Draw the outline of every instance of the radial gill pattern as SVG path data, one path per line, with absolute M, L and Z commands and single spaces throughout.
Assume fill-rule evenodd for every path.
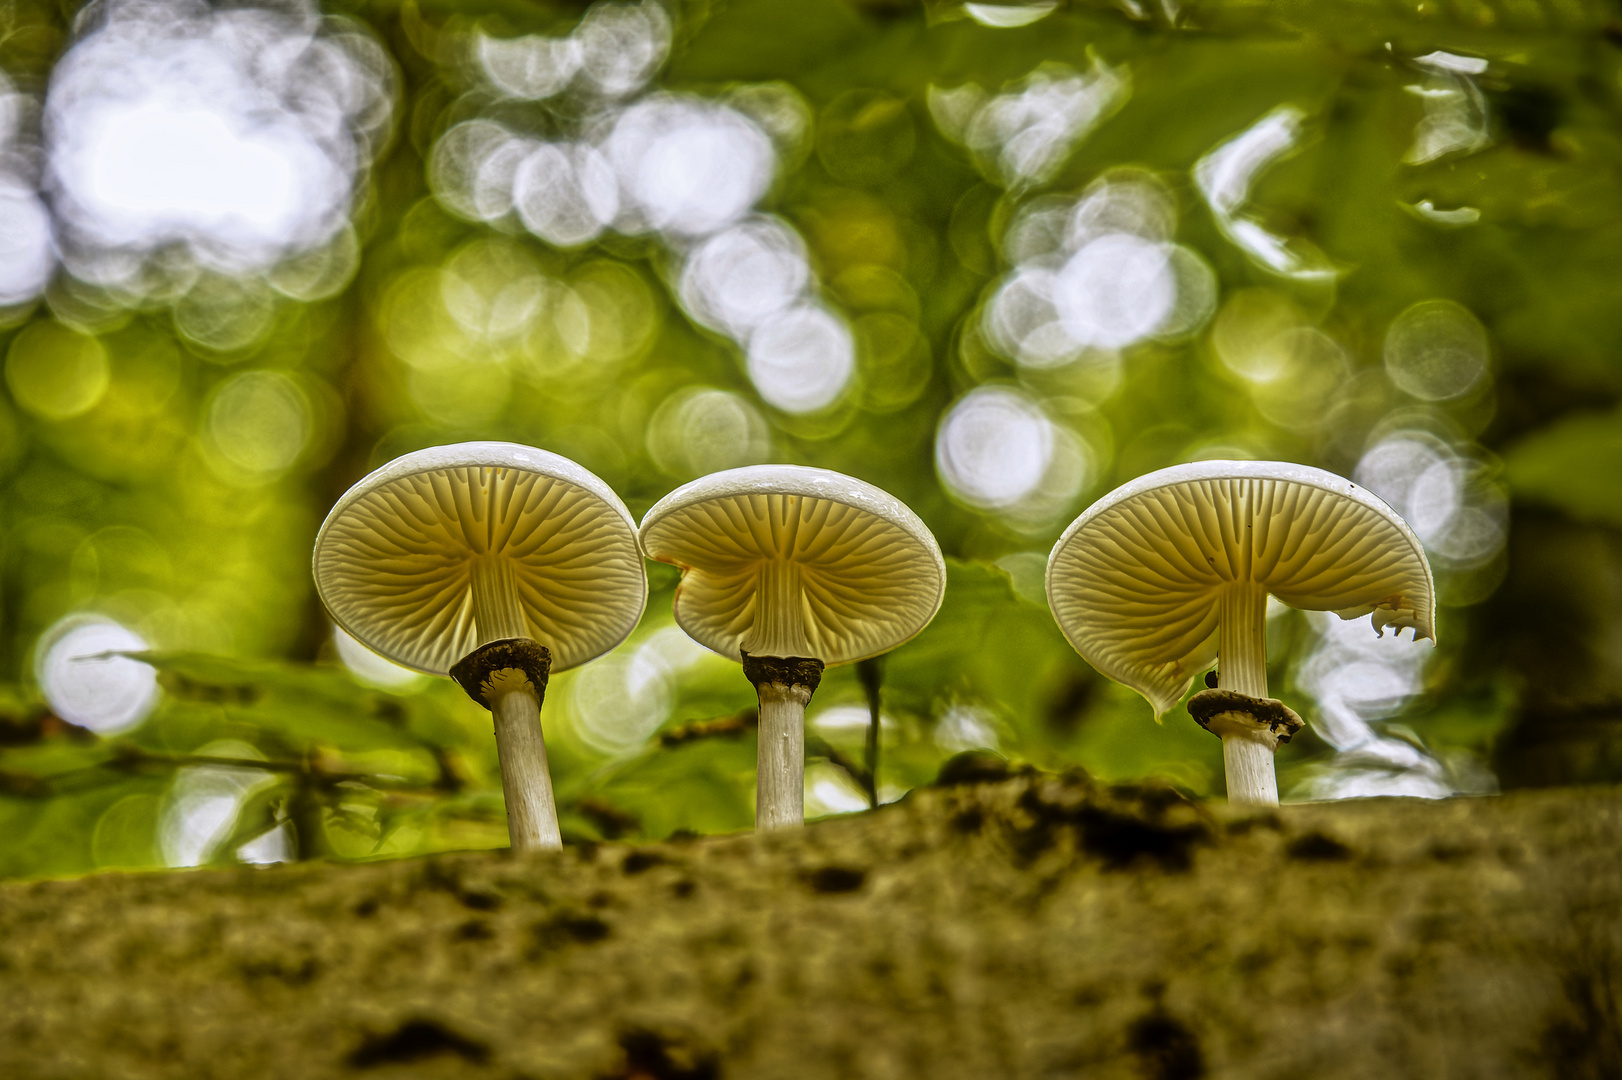
M 393 476 L 338 505 L 318 537 L 314 566 L 318 590 L 334 620 L 368 647 L 408 667 L 440 675 L 482 642 L 475 623 L 472 580 L 475 574 L 504 583 L 504 596 L 516 595 L 516 609 L 500 626 L 503 636 L 520 626 L 551 651 L 553 671 L 577 665 L 610 649 L 633 629 L 645 604 L 645 579 L 631 521 L 625 511 L 576 483 L 519 468 L 459 464 Z
M 1238 582 L 1255 581 L 1284 603 L 1300 609 L 1333 611 L 1348 619 L 1374 611 L 1375 629 L 1411 627 L 1416 637 L 1433 637 L 1434 586 L 1422 546 L 1406 524 L 1378 498 L 1338 476 L 1308 467 L 1268 462 L 1204 462 L 1151 473 L 1105 497 L 1083 514 L 1058 541 L 1048 564 L 1048 594 L 1057 622 L 1078 652 L 1099 671 L 1145 695 L 1159 716 L 1178 704 L 1194 676 L 1216 660 L 1219 596 Z
M 690 636 L 719 653 L 738 660 L 741 648 L 758 655 L 815 657 L 832 666 L 885 652 L 917 634 L 937 611 L 944 586 L 944 568 L 932 538 L 912 514 L 901 507 L 908 521 L 897 521 L 866 508 L 812 495 L 743 492 L 715 495 L 661 512 L 657 506 L 643 526 L 643 544 L 651 558 L 677 565 L 684 573 L 675 603 L 676 621 Z

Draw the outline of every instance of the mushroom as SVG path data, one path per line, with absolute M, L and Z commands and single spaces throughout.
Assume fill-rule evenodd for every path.
M 647 511 L 639 532 L 647 557 L 676 565 L 683 572 L 674 603 L 676 623 L 699 643 L 742 664 L 760 703 L 756 822 L 760 831 L 803 824 L 804 712 L 825 667 L 855 662 L 891 650 L 923 630 L 937 612 L 944 594 L 945 566 L 933 535 L 910 509 L 877 487 L 836 472 L 799 466 L 761 465 L 714 473 L 677 489 Z
M 386 464 L 354 485 L 330 511 L 316 538 L 313 567 L 318 594 L 337 625 L 372 650 L 410 669 L 453 678 L 493 716 L 512 845 L 517 851 L 560 848 L 561 844 L 538 712 L 550 672 L 576 666 L 613 648 L 634 629 L 646 604 L 646 579 L 632 517 L 606 483 L 573 461 L 537 448 L 504 442 L 471 442 L 419 450 Z
M 1088 508 L 1061 536 L 1050 555 L 1046 591 L 1058 625 L 1081 656 L 1102 673 L 1144 695 L 1159 718 L 1178 703 L 1198 672 L 1218 661 L 1216 686 L 1191 697 L 1188 708 L 1201 725 L 1222 737 L 1230 802 L 1277 806 L 1274 751 L 1301 727 L 1300 717 L 1266 693 L 1266 615 L 1268 594 L 1297 609 L 1333 611 L 1346 620 L 1373 612 L 1374 629 L 1410 627 L 1415 638 L 1434 638 L 1434 584 L 1424 549 L 1408 525 L 1381 499 L 1341 477 L 1312 467 L 1279 462 L 1218 460 L 1175 466 L 1147 474 L 1115 490 Z

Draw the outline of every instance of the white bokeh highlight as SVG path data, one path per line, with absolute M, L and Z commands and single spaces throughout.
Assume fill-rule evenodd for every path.
M 1437 51 L 1416 58 L 1413 62 L 1426 76 L 1422 83 L 1408 85 L 1405 89 L 1423 102 L 1423 115 L 1416 127 L 1413 142 L 1403 159 L 1407 164 L 1422 164 L 1450 155 L 1464 155 L 1486 148 L 1491 142 L 1486 101 L 1474 78 L 1486 73 L 1490 64 L 1484 59 Z
M 138 727 L 157 705 L 161 695 L 156 672 L 150 665 L 120 654 L 145 652 L 151 647 L 142 636 L 109 619 L 93 616 L 68 616 L 43 633 L 36 648 L 35 677 L 42 693 L 55 714 L 68 722 L 108 737 Z
M 1508 500 L 1483 463 L 1454 449 L 1447 441 L 1423 429 L 1398 429 L 1386 435 L 1364 452 L 1351 477 L 1391 505 L 1413 528 L 1433 562 L 1445 569 L 1465 569 L 1481 565 L 1499 555 L 1507 539 Z
M 353 194 L 373 152 L 387 136 L 394 94 L 393 64 L 374 41 L 346 23 L 326 19 L 296 4 L 278 9 L 215 9 L 196 3 L 161 5 L 115 0 L 101 8 L 102 16 L 57 64 L 43 111 L 48 182 L 64 257 L 75 276 L 105 286 L 137 287 L 135 276 L 149 256 L 179 244 L 198 264 L 232 274 L 267 270 L 285 257 L 323 246 L 345 228 Z
M 936 472 L 945 490 L 963 503 L 996 516 L 1002 522 L 1018 531 L 1039 531 L 1070 510 L 1083 489 L 1093 482 L 1094 466 L 1086 446 L 1067 428 L 1054 422 L 1033 396 L 1013 386 L 985 385 L 969 392 L 948 408 L 937 429 L 935 449 Z
M 353 678 L 365 685 L 396 692 L 412 689 L 425 683 L 427 676 L 396 664 L 371 650 L 335 624 L 332 629 L 333 644 L 341 663 Z
M 844 322 L 826 308 L 805 303 L 773 315 L 751 333 L 747 348 L 747 372 L 765 402 L 788 413 L 811 413 L 825 408 L 837 401 L 852 377 L 855 365 L 854 341 Z
M 1181 336 L 1199 327 L 1211 316 L 1217 292 L 1215 275 L 1197 253 L 1170 241 L 1176 225 L 1176 204 L 1170 192 L 1150 175 L 1124 172 L 1095 181 L 1077 198 L 1050 196 L 1031 201 L 1016 214 L 1004 238 L 1004 250 L 1014 267 L 999 283 L 984 310 L 983 324 L 988 340 L 1001 353 L 1028 370 L 1060 367 L 1088 354 L 1115 352 L 1147 341 Z
M 927 101 L 940 132 L 947 138 L 969 148 L 984 174 L 1007 187 L 1018 188 L 1043 183 L 1051 178 L 1086 137 L 1130 97 L 1130 76 L 1125 66 L 1114 67 L 1094 56 L 1084 73 L 1062 63 L 1047 62 L 993 96 L 973 82 L 949 89 L 930 87 Z M 983 16 L 992 16 L 991 5 L 984 5 Z
M 1266 229 L 1259 221 L 1243 212 L 1250 200 L 1251 190 L 1263 171 L 1297 149 L 1304 136 L 1305 112 L 1294 106 L 1281 106 L 1259 119 L 1253 125 L 1214 148 L 1194 165 L 1194 181 L 1224 235 L 1259 267 L 1282 277 L 1304 281 L 1329 281 L 1338 273 L 1320 250 L 1304 239 L 1283 237 Z
M 273 772 L 248 766 L 205 764 L 179 769 L 163 806 L 159 823 L 159 847 L 165 865 L 177 868 L 200 866 L 210 861 L 234 832 L 244 805 L 254 794 L 276 783 Z M 285 829 L 272 829 L 273 839 L 264 834 L 248 842 L 245 862 L 281 862 L 291 857 L 292 839 Z M 264 757 L 255 747 L 238 741 L 224 740 L 208 744 L 197 751 L 197 756 L 249 761 Z
M 1375 633 L 1369 616 L 1345 622 L 1328 613 L 1315 612 L 1307 614 L 1317 635 L 1315 643 L 1295 674 L 1299 686 L 1316 700 L 1317 707 L 1308 714 L 1315 733 L 1335 750 L 1333 757 L 1292 793 L 1292 797 L 1319 800 L 1383 796 L 1442 798 L 1457 793 L 1444 764 L 1418 744 L 1376 729 L 1374 723 L 1393 717 L 1424 689 L 1424 669 L 1434 653 L 1431 642 Z

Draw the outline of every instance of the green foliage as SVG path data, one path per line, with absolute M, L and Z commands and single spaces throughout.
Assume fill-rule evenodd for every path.
M 1583 413 L 1569 415 L 1515 444 L 1505 455 L 1505 477 L 1513 490 L 1530 501 L 1558 508 L 1579 521 L 1622 525 L 1622 419 L 1613 413 Z

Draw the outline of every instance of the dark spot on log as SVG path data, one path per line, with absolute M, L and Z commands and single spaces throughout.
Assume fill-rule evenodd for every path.
M 594 915 L 565 912 L 531 926 L 531 943 L 525 953 L 525 959 L 532 961 L 539 961 L 549 954 L 572 944 L 590 945 L 602 941 L 611 935 L 611 926 Z
M 1245 836 L 1260 828 L 1269 828 L 1276 832 L 1282 830 L 1282 824 L 1275 814 L 1259 814 L 1228 822 L 1226 826 L 1226 833 L 1233 837 Z
M 463 923 L 455 930 L 455 939 L 467 941 L 492 939 L 495 935 L 488 922 L 482 919 L 472 919 Z
M 1142 858 L 1158 862 L 1163 869 L 1180 873 L 1191 868 L 1193 846 L 1210 840 L 1210 829 L 1199 821 L 1175 823 L 1166 819 L 1171 808 L 1187 806 L 1187 799 L 1171 790 L 1116 789 L 1117 805 L 1088 802 L 1065 804 L 1047 801 L 1034 785 L 1022 794 L 1017 804 L 1031 819 L 1030 824 L 1013 828 L 1011 840 L 1015 853 L 1027 863 L 1055 845 L 1064 829 L 1078 829 L 1080 847 L 1103 860 L 1105 870 L 1124 870 Z
M 612 905 L 613 899 L 612 895 L 605 891 L 599 890 L 592 893 L 587 899 L 588 906 L 594 909 L 600 910 L 608 907 Z
M 1109 871 L 1125 869 L 1140 858 L 1152 859 L 1169 871 L 1186 871 L 1192 866 L 1192 846 L 1205 839 L 1204 829 L 1192 824 L 1171 826 L 1098 807 L 1082 807 L 1076 815 L 1082 831 L 1083 846 L 1091 853 L 1100 857 Z
M 435 1020 L 418 1018 L 406 1022 L 391 1032 L 371 1037 L 349 1055 L 348 1064 L 356 1068 L 369 1068 L 385 1065 L 416 1062 L 440 1055 L 456 1055 L 471 1063 L 482 1064 L 489 1059 L 489 1050 L 485 1045 L 452 1030 Z
M 1256 975 L 1271 966 L 1275 959 L 1274 954 L 1261 950 L 1255 950 L 1244 953 L 1235 960 L 1235 970 L 1244 975 Z
M 1395 981 L 1401 984 L 1405 984 L 1411 981 L 1417 973 L 1418 967 L 1415 957 L 1409 954 L 1399 954 L 1386 957 L 1383 965 L 1388 975 Z
M 690 843 L 701 838 L 701 834 L 689 828 L 679 828 L 668 835 L 667 841 L 674 843 Z
M 671 887 L 671 891 L 674 896 L 679 899 L 685 899 L 690 897 L 696 889 L 696 885 L 693 881 L 686 879 L 675 882 Z
M 1613 980 L 1603 971 L 1586 970 L 1586 964 L 1562 977 L 1566 1008 L 1558 1009 L 1546 1025 L 1540 1041 L 1539 1063 L 1553 1076 L 1577 1078 L 1622 1077 L 1622 1021 Z
M 828 866 L 806 873 L 805 879 L 810 888 L 815 892 L 832 894 L 853 892 L 861 888 L 865 881 L 865 870 L 834 866 Z
M 1289 856 L 1297 860 L 1327 862 L 1349 860 L 1353 855 L 1352 849 L 1339 841 L 1320 832 L 1313 832 L 1304 835 L 1290 842 L 1285 850 Z
M 999 755 L 983 750 L 970 750 L 955 755 L 942 764 L 934 786 L 943 787 L 1001 782 L 1011 775 L 1009 763 Z
M 1079 988 L 1072 993 L 1071 1001 L 1074 1006 L 1081 1009 L 1088 1009 L 1095 1008 L 1107 1001 L 1109 996 L 1106 991 L 1095 985 L 1088 985 Z
M 296 961 L 291 958 L 266 958 L 251 960 L 243 963 L 240 970 L 245 978 L 251 980 L 274 979 L 292 987 L 302 987 L 314 981 L 321 972 L 321 964 L 314 957 L 305 957 Z
M 1430 850 L 1430 856 L 1440 862 L 1449 863 L 1462 861 L 1469 858 L 1475 854 L 1475 850 L 1470 846 L 1439 842 L 1432 844 Z
M 557 933 L 575 942 L 583 944 L 592 944 L 606 939 L 611 933 L 609 925 L 601 919 L 590 915 L 563 915 L 551 921 L 549 927 Z
M 1169 785 L 1151 781 L 1143 784 L 1117 785 L 1110 789 L 1110 794 L 1121 801 L 1136 802 L 1140 809 L 1154 815 L 1163 814 L 1174 807 L 1187 804 L 1188 798 L 1175 788 Z
M 493 892 L 470 890 L 464 890 L 456 894 L 458 900 L 467 908 L 478 911 L 492 911 L 497 910 L 501 907 L 503 902 L 501 897 Z
M 1207 1074 L 1198 1038 L 1190 1028 L 1167 1013 L 1156 1010 L 1135 1021 L 1128 1030 L 1128 1046 L 1137 1061 L 1139 1073 L 1148 1080 L 1198 1080 Z
M 624 1054 L 623 1064 L 617 1071 L 603 1076 L 600 1080 L 716 1080 L 720 1076 L 719 1057 L 715 1051 L 698 1045 L 692 1040 L 678 1036 L 639 1030 L 628 1032 L 620 1038 L 620 1045 Z
M 374 915 L 379 909 L 380 905 L 378 900 L 374 898 L 368 898 L 357 903 L 352 910 L 354 915 L 363 918 L 368 918 Z
M 951 820 L 951 825 L 954 830 L 964 834 L 973 834 L 979 832 L 984 823 L 984 813 L 978 808 L 970 808 L 956 814 Z
M 664 862 L 664 857 L 657 852 L 641 850 L 629 852 L 622 862 L 622 871 L 628 875 L 636 875 Z

